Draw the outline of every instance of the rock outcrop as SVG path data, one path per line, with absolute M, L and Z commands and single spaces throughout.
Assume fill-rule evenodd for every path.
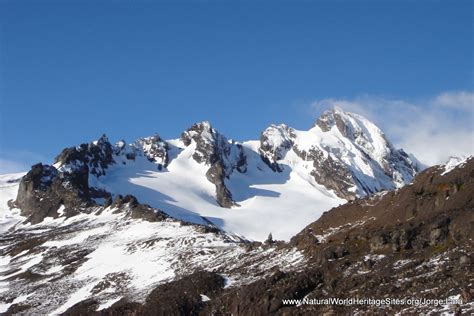
M 57 217 L 59 208 L 63 205 L 66 212 L 73 213 L 80 209 L 91 205 L 90 193 L 87 179 L 88 179 L 89 170 L 87 165 L 82 165 L 74 170 L 74 172 L 61 172 L 52 166 L 39 164 L 33 165 L 31 170 L 21 180 L 15 206 L 20 207 L 22 215 L 28 217 L 28 221 L 34 224 L 40 222 L 46 217 Z
M 169 146 L 167 142 L 161 139 L 160 135 L 156 135 L 140 139 L 136 142 L 138 146 L 142 148 L 145 156 L 151 161 L 158 163 L 158 169 L 161 170 L 164 168 L 166 168 L 169 162 L 169 158 L 168 154 Z
M 233 142 L 229 142 L 225 137 L 212 128 L 209 122 L 202 122 L 194 125 L 186 131 L 181 134 L 181 139 L 185 146 L 189 146 L 195 143 L 195 150 L 192 157 L 196 162 L 205 164 L 210 166 L 206 174 L 207 179 L 216 186 L 216 198 L 219 205 L 228 208 L 237 205 L 232 199 L 232 195 L 225 184 L 225 180 L 236 170 L 239 172 L 245 172 L 246 168 L 246 158 L 243 152 L 242 146 Z

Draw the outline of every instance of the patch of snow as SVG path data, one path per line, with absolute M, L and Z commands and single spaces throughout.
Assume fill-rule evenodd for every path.
M 42 261 L 43 257 L 42 254 L 37 254 L 21 259 L 17 259 L 20 260 L 21 265 L 17 267 L 19 270 L 12 273 L 0 276 L 0 280 L 5 280 L 22 273 L 26 271 L 32 267 L 38 264 Z
M 200 294 L 202 302 L 206 302 L 211 300 L 209 297 L 203 294 Z
M 104 302 L 100 304 L 96 311 L 99 311 L 108 308 L 114 304 L 115 303 L 119 301 L 122 297 L 116 297 L 118 298 L 111 299 Z
M 65 208 L 63 204 L 61 204 L 61 205 L 57 211 L 57 213 L 58 213 L 60 217 L 64 215 L 65 214 L 64 209 L 65 211 Z
M 74 305 L 86 299 L 90 296 L 91 292 L 91 291 L 96 284 L 97 283 L 90 283 L 82 287 L 71 295 L 66 302 L 57 309 L 50 314 L 61 314 Z
M 224 289 L 227 288 L 231 287 L 235 282 L 236 281 L 231 278 L 226 276 L 224 276 Z
M 450 158 L 444 166 L 444 172 L 440 174 L 443 175 L 444 175 L 448 173 L 457 167 L 460 166 L 464 165 L 467 161 L 469 159 L 473 157 L 471 156 L 468 157 L 450 157 Z
M 26 300 L 32 294 L 27 294 L 25 295 L 21 295 L 17 297 L 10 303 L 6 303 L 0 302 L 0 313 L 3 313 L 7 311 L 10 306 L 20 303 Z
M 372 260 L 377 261 L 378 261 L 386 257 L 385 255 L 379 254 L 378 255 L 374 254 L 370 254 L 365 256 L 364 257 L 364 261 Z
M 399 269 L 411 262 L 413 261 L 411 260 L 400 260 L 396 261 L 393 265 L 394 269 Z

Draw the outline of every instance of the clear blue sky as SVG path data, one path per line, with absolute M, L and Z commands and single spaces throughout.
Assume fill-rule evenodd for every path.
M 208 120 L 227 136 L 238 140 L 257 139 L 261 130 L 270 124 L 283 122 L 300 129 L 308 128 L 316 117 L 310 105 L 314 100 L 326 98 L 353 98 L 364 94 L 405 98 L 421 98 L 452 90 L 473 90 L 473 1 L 244 1 L 179 1 L 175 2 L 107 1 L 33 1 L 4 1 L 0 3 L 0 158 L 28 165 L 41 159 L 50 160 L 64 147 L 92 140 L 105 133 L 114 141 L 123 138 L 128 141 L 157 132 L 165 138 L 175 138 L 195 121 Z

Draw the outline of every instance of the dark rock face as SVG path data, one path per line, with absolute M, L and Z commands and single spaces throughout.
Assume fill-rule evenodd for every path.
M 113 208 L 123 209 L 125 205 L 130 218 L 135 219 L 142 219 L 150 222 L 154 222 L 163 221 L 170 218 L 167 214 L 146 204 L 139 203 L 135 196 L 131 195 L 127 195 L 124 197 L 118 194 L 112 204 Z
M 41 222 L 46 216 L 57 217 L 57 211 L 63 203 L 66 212 L 74 213 L 76 209 L 88 206 L 91 204 L 88 182 L 88 169 L 87 165 L 83 165 L 72 173 L 66 173 L 58 172 L 53 166 L 44 165 L 41 164 L 33 165 L 31 171 L 26 174 L 21 180 L 17 197 L 16 204 L 22 211 L 22 216 L 27 216 L 29 221 L 33 224 Z
M 442 244 L 448 240 L 459 241 L 467 240 L 473 237 L 472 225 L 474 225 L 474 201 L 471 196 L 474 191 L 474 159 L 470 159 L 463 168 L 458 168 L 442 176 L 442 170 L 437 166 L 426 170 L 416 177 L 414 183 L 406 186 L 396 191 L 387 192 L 367 199 L 360 199 L 325 212 L 321 218 L 292 239 L 293 243 L 304 248 L 314 246 L 314 236 L 322 235 L 331 227 L 341 227 L 346 236 L 357 236 L 360 240 L 364 235 L 368 248 L 375 250 L 391 249 L 395 251 L 408 250 L 422 250 L 428 247 Z M 335 238 L 340 234 L 331 234 L 331 239 Z
M 347 200 L 351 200 L 355 198 L 355 193 L 350 190 L 355 184 L 357 180 L 345 165 L 335 160 L 329 156 L 326 159 L 323 152 L 317 149 L 312 148 L 308 152 L 299 150 L 299 149 L 296 145 L 293 149 L 298 156 L 305 160 L 313 162 L 313 169 L 310 174 L 316 179 L 316 181 L 320 184 L 331 190 L 333 190 L 339 194 L 337 195 Z
M 91 174 L 98 177 L 105 175 L 105 171 L 109 165 L 114 163 L 113 156 L 113 148 L 105 134 L 98 141 L 88 144 L 82 144 L 77 147 L 72 147 L 64 149 L 55 159 L 56 163 L 58 163 L 71 173 L 78 168 L 82 168 L 87 165 Z
M 220 162 L 216 162 L 210 167 L 206 173 L 207 179 L 216 186 L 216 198 L 219 205 L 223 207 L 229 208 L 237 204 L 232 200 L 232 194 L 225 185 L 225 181 L 224 181 L 226 177 L 224 168 Z
M 282 299 L 302 299 L 313 290 L 321 283 L 322 277 L 320 273 L 309 273 L 305 274 L 299 273 L 285 273 L 277 270 L 271 277 L 260 280 L 245 286 L 230 290 L 209 303 L 200 315 L 280 315 L 295 315 L 295 308 L 292 306 L 283 306 Z
M 73 216 L 90 206 L 95 205 L 94 198 L 103 198 L 109 205 L 111 201 L 111 194 L 102 189 L 89 187 L 89 175 L 99 177 L 105 175 L 105 171 L 109 165 L 115 163 L 113 159 L 114 150 L 104 134 L 98 141 L 92 143 L 64 149 L 56 158 L 55 164 L 60 167 L 57 169 L 52 166 L 40 164 L 34 165 L 29 173 L 23 177 L 20 183 L 16 204 L 22 211 L 22 215 L 27 216 L 29 222 L 34 224 L 40 222 L 46 217 L 58 217 L 57 211 L 61 205 L 64 205 L 66 216 Z
M 207 179 L 216 186 L 217 203 L 223 207 L 228 208 L 236 204 L 232 199 L 231 193 L 225 185 L 225 179 L 229 177 L 235 169 L 239 172 L 245 172 L 247 164 L 245 155 L 242 146 L 229 141 L 222 135 L 212 128 L 208 122 L 202 122 L 194 125 L 181 135 L 181 139 L 185 146 L 190 146 L 194 141 L 196 148 L 192 158 L 197 162 L 211 166 L 206 174 Z
M 164 315 L 200 315 L 207 303 L 207 298 L 211 300 L 221 293 L 224 287 L 224 278 L 216 273 L 204 271 L 199 271 L 182 278 L 159 286 L 152 291 L 148 296 L 144 304 L 129 302 L 125 299 L 120 300 L 108 308 L 97 312 L 98 302 L 91 300 L 84 301 L 76 304 L 63 314 L 66 315 Z
M 212 300 L 221 292 L 224 286 L 224 278 L 216 273 L 204 271 L 200 271 L 192 274 L 179 280 L 175 281 L 159 286 L 154 290 L 148 296 L 144 305 L 142 315 L 171 315 L 175 314 L 186 315 L 198 315 L 204 306 L 206 298 L 200 295 L 204 295 Z

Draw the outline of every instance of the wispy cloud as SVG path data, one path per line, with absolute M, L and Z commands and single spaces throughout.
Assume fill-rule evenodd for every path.
M 358 113 L 365 116 L 381 127 L 396 147 L 401 147 L 413 154 L 421 161 L 426 164 L 431 165 L 444 163 L 451 156 L 465 156 L 474 154 L 474 93 L 465 91 L 455 91 L 443 93 L 428 99 L 414 101 L 379 97 L 367 95 L 350 100 L 344 99 L 324 99 L 315 101 L 312 105 L 313 109 L 320 111 L 336 106 L 340 107 L 347 111 Z

